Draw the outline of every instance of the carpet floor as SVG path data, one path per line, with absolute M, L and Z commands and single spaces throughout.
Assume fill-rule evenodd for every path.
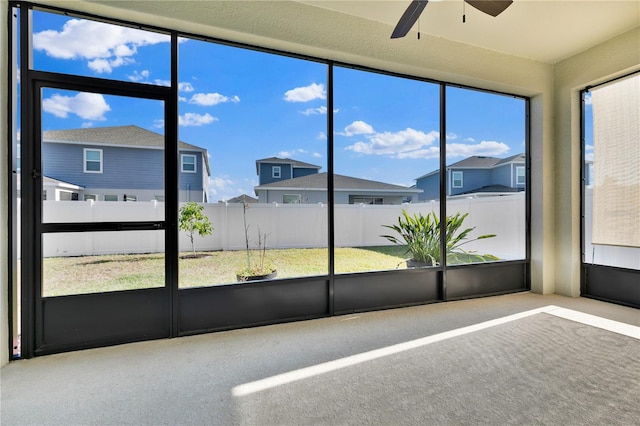
M 519 294 L 360 314 L 74 352 L 14 362 L 1 369 L 1 425 L 92 424 L 180 425 L 185 424 L 255 425 L 510 425 L 514 424 L 573 425 L 640 425 L 640 313 L 636 310 L 595 301 L 525 293 Z M 554 313 L 559 310 L 588 317 L 586 322 Z

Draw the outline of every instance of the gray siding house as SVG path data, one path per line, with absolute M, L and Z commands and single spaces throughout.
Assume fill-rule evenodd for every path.
M 507 158 L 500 158 L 481 156 L 472 156 L 448 166 L 446 170 L 446 193 L 447 197 L 476 195 L 481 196 L 498 195 L 515 192 L 524 191 L 526 182 L 525 165 L 525 154 L 518 154 Z M 439 200 L 439 169 L 416 178 L 416 187 L 423 191 L 418 197 L 419 201 Z
M 256 170 L 259 177 L 259 185 L 264 185 L 285 180 L 306 176 L 318 173 L 321 168 L 321 166 L 311 164 L 287 158 L 270 157 L 264 159 L 256 160 Z
M 165 140 L 163 135 L 132 125 L 124 126 L 47 131 L 43 132 L 42 154 L 46 193 L 42 196 L 49 200 L 146 201 L 155 200 L 164 201 L 164 154 Z M 208 178 L 210 173 L 207 150 L 203 148 L 179 141 L 180 166 L 179 171 L 180 201 L 206 202 Z
M 346 176 L 334 174 L 335 203 L 340 204 L 400 204 L 413 201 L 423 190 Z M 323 172 L 256 186 L 255 190 L 260 203 L 291 203 L 296 204 L 327 203 L 327 173 Z

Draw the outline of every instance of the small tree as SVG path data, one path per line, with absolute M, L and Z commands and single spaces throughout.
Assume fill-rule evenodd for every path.
M 203 237 L 204 236 L 212 234 L 214 229 L 208 217 L 203 213 L 204 207 L 194 202 L 188 202 L 179 209 L 179 230 L 187 232 L 190 239 L 193 256 L 196 256 L 193 236 L 194 238 L 194 232 Z

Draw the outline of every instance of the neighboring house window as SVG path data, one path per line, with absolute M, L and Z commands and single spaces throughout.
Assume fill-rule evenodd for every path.
M 196 173 L 197 170 L 196 165 L 196 155 L 182 154 L 181 157 L 181 171 L 185 173 Z
M 519 185 L 525 185 L 526 181 L 525 174 L 525 167 L 520 166 L 516 166 L 516 184 Z
M 154 198 L 156 201 L 161 202 L 165 202 L 165 196 L 163 195 L 155 195 Z
M 97 195 L 95 194 L 84 194 L 83 198 L 85 201 L 90 200 L 97 201 Z
M 463 186 L 463 172 L 461 171 L 456 171 L 452 172 L 452 187 L 455 188 L 462 188 Z
M 301 204 L 301 195 L 299 194 L 284 194 L 283 197 L 283 203 L 286 204 Z
M 351 204 L 356 204 L 377 205 L 383 205 L 383 198 L 379 197 L 369 197 L 351 196 L 350 199 Z
M 102 149 L 92 149 L 84 148 L 84 173 L 103 173 L 103 153 Z
M 124 194 L 124 196 L 123 198 L 125 202 L 129 201 L 130 202 L 136 202 L 137 200 L 137 196 L 135 195 Z
M 281 166 L 273 166 L 272 169 L 272 178 L 281 178 Z
M 104 196 L 104 201 L 118 201 L 118 195 L 106 194 Z
M 42 200 L 45 201 L 47 200 L 47 192 L 48 191 L 44 190 L 42 192 Z

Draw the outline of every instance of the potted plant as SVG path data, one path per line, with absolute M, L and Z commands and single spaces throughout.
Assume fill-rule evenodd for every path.
M 212 234 L 214 229 L 208 217 L 203 213 L 204 207 L 195 202 L 188 202 L 179 209 L 179 219 L 178 226 L 180 230 L 186 232 L 190 239 L 192 251 L 192 254 L 183 257 L 197 258 L 198 256 L 195 251 L 194 240 L 194 234 L 197 234 L 202 237 Z
M 249 205 L 243 201 L 243 218 L 245 237 L 246 265 L 236 272 L 236 279 L 241 282 L 262 280 L 275 278 L 278 272 L 271 265 L 266 258 L 266 245 L 267 233 L 262 234 L 258 227 L 258 239 L 257 250 L 250 250 L 249 239 L 249 227 L 246 220 L 246 211 Z
M 381 235 L 393 243 L 407 246 L 407 253 L 411 253 L 411 258 L 407 260 L 407 267 L 428 266 L 434 266 L 440 264 L 440 221 L 434 212 L 430 212 L 425 216 L 420 213 L 410 216 L 404 208 L 396 225 L 382 225 L 397 232 L 400 236 L 388 235 Z M 445 239 L 447 262 L 452 263 L 475 262 L 481 261 L 498 260 L 495 256 L 488 254 L 482 255 L 464 250 L 461 246 L 473 241 L 495 237 L 495 234 L 482 235 L 472 239 L 468 239 L 468 234 L 473 231 L 475 227 L 468 228 L 461 230 L 462 225 L 468 214 L 457 213 L 446 218 L 446 234 Z

